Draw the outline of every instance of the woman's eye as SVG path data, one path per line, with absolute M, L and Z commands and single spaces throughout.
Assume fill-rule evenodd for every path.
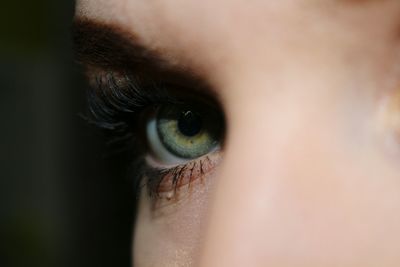
M 215 150 L 219 147 L 223 131 L 223 120 L 221 114 L 215 108 L 205 104 L 195 104 L 191 105 L 163 105 L 159 107 L 154 115 L 150 117 L 147 123 L 147 132 L 146 132 L 151 154 L 159 161 L 164 164 L 177 164 L 198 158 Z

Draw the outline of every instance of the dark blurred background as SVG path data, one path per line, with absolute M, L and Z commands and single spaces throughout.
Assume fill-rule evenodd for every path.
M 23 0 L 19 1 L 2 1 L 0 9 L 0 162 L 0 266 L 98 266 L 129 266 L 132 216 L 134 202 L 129 183 L 123 178 L 124 168 L 115 164 L 111 168 L 102 156 L 103 138 L 83 122 L 78 115 L 84 108 L 85 84 L 80 74 L 80 67 L 74 63 L 70 31 L 74 10 L 73 0 Z

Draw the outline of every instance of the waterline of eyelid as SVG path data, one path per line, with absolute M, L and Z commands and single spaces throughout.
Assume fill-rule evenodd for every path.
M 220 160 L 222 152 L 221 150 L 221 146 L 219 145 L 212 150 L 208 153 L 195 159 L 191 159 L 185 160 L 186 159 L 181 159 L 172 155 L 172 157 L 174 157 L 179 161 L 177 162 L 169 163 L 161 162 L 158 158 L 153 155 L 153 153 L 147 154 L 144 158 L 147 165 L 151 168 L 161 170 L 166 170 L 175 168 L 193 162 L 198 161 L 207 157 L 212 159 L 216 159 Z M 169 153 L 168 150 L 167 153 Z

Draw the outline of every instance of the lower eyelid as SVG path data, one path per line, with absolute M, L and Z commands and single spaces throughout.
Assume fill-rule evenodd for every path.
M 157 169 L 151 170 L 146 174 L 147 180 L 147 188 L 149 191 L 150 196 L 154 196 L 157 198 L 176 199 L 178 191 L 185 186 L 190 186 L 195 181 L 203 178 L 207 174 L 215 169 L 219 162 L 221 157 L 220 152 L 214 152 L 200 158 L 172 168 L 164 169 Z

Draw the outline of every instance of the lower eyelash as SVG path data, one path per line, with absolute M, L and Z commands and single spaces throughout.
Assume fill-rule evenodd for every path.
M 149 167 L 144 173 L 146 181 L 144 185 L 147 187 L 148 193 L 151 198 L 156 199 L 177 200 L 178 198 L 179 189 L 187 185 L 190 189 L 191 184 L 198 179 L 203 178 L 205 174 L 211 171 L 216 166 L 216 162 L 208 156 L 206 156 L 199 159 L 171 168 L 160 169 Z
M 147 163 L 144 157 L 147 152 L 140 135 L 140 118 L 145 109 L 162 104 L 174 105 L 182 104 L 182 98 L 168 91 L 168 86 L 163 83 L 144 83 L 139 79 L 127 76 L 117 79 L 111 72 L 94 77 L 93 88 L 88 91 L 88 111 L 83 118 L 88 122 L 102 129 L 108 142 L 107 156 L 122 156 L 127 162 L 127 170 L 133 180 L 134 187 L 137 197 L 141 196 L 139 191 L 145 186 L 149 195 L 153 200 L 163 199 L 171 200 L 177 199 L 181 188 L 188 187 L 195 181 L 202 178 L 216 166 L 219 160 L 213 155 L 218 155 L 217 151 L 212 152 L 205 156 L 171 168 L 156 168 Z

